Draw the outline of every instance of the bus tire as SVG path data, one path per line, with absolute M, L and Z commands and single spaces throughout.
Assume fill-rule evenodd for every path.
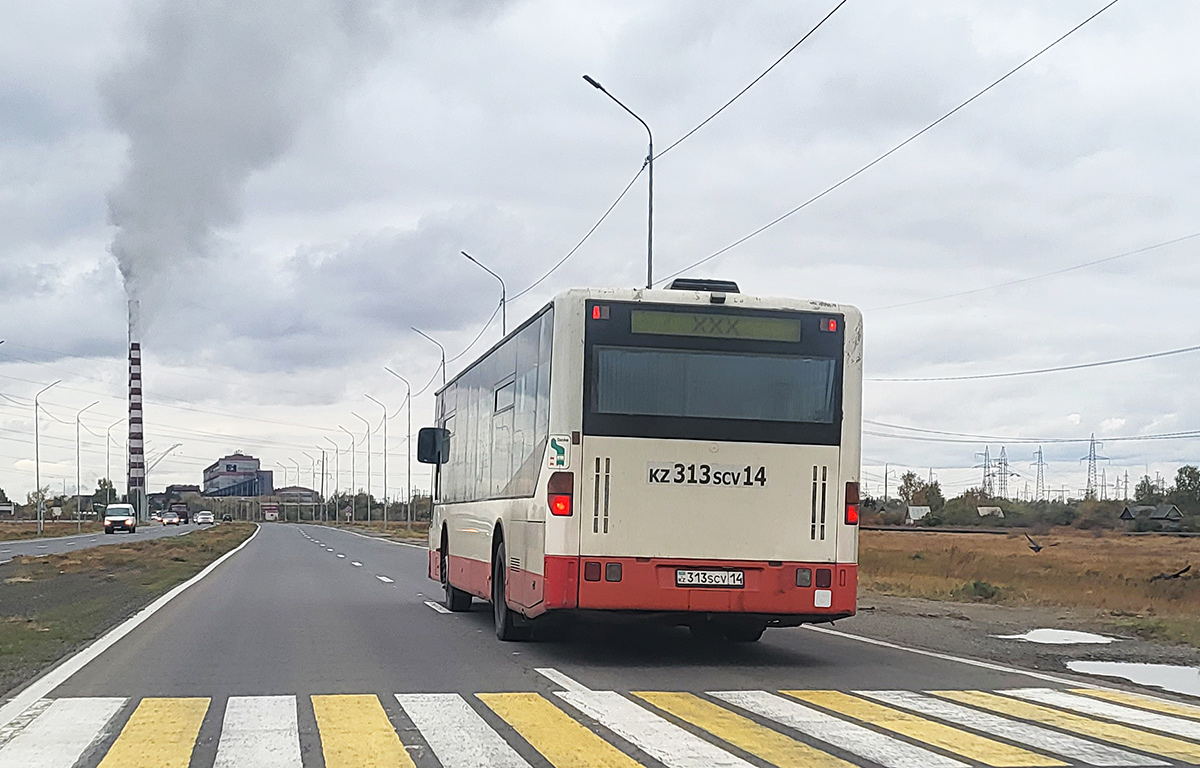
M 733 619 L 724 628 L 724 638 L 731 642 L 757 642 L 763 634 L 766 628 L 766 621 L 750 619 Z
M 448 541 L 444 536 L 440 554 L 440 578 L 444 591 L 444 598 L 443 602 L 446 608 L 453 612 L 466 612 L 471 609 L 472 599 L 471 594 L 458 589 L 451 584 L 449 580 Z
M 506 582 L 507 562 L 505 545 L 502 540 L 498 545 L 493 560 L 492 601 L 495 629 L 497 638 L 502 641 L 523 641 L 530 639 L 531 631 L 507 605 L 506 596 Z

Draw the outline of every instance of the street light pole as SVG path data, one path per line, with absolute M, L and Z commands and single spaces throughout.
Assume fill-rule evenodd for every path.
M 295 465 L 296 473 L 296 485 L 298 489 L 301 485 L 301 471 L 299 462 L 293 458 L 289 457 L 289 461 Z M 299 506 L 298 505 L 297 518 L 297 522 L 299 522 L 300 518 Z M 285 509 L 285 522 L 286 520 L 286 507 Z M 296 498 L 299 498 L 298 494 Z
M 351 498 L 351 516 L 353 517 L 355 511 L 356 483 L 356 441 L 354 435 L 342 425 L 338 425 L 339 429 L 344 432 L 350 437 L 352 458 L 351 469 L 351 475 L 352 475 L 350 492 Z
M 39 399 L 46 391 L 60 383 L 61 379 L 45 387 L 36 394 L 34 399 L 35 409 L 35 490 L 38 499 L 37 514 L 37 532 L 39 536 L 44 532 L 44 497 L 40 481 L 40 437 L 39 420 L 40 409 Z
M 387 427 L 387 422 L 388 418 L 386 406 L 381 402 L 368 394 L 364 394 L 365 397 L 380 406 L 383 411 L 383 487 L 382 491 L 383 503 L 383 509 L 382 520 L 383 530 L 386 531 L 388 519 L 387 513 L 388 497 L 387 485 L 388 455 L 387 450 L 388 446 Z
M 412 524 L 411 503 L 412 505 L 411 484 L 412 462 L 411 437 L 412 433 L 411 424 L 412 417 L 411 406 L 411 386 L 407 379 L 385 366 L 385 370 L 406 384 L 405 402 L 407 406 L 407 427 L 405 443 L 406 447 L 406 491 L 405 516 L 406 528 L 411 530 Z
M 92 403 L 77 412 L 76 421 L 76 458 L 77 480 L 76 488 L 77 492 L 77 507 L 76 511 L 77 523 L 77 532 L 81 532 L 82 520 L 82 508 L 81 465 L 81 444 L 80 435 L 81 417 L 84 412 L 98 404 L 100 401 L 93 401 Z
M 477 260 L 465 251 L 460 251 L 466 258 L 494 277 L 500 282 L 501 288 L 501 296 L 500 305 L 502 320 L 502 338 L 507 335 L 506 328 L 506 289 L 503 279 L 497 274 Z
M 645 121 L 609 92 L 598 82 L 586 74 L 582 76 L 585 81 L 606 95 L 637 120 L 647 131 L 649 138 L 649 148 L 646 162 L 648 166 L 648 220 L 647 271 L 646 288 L 651 289 L 653 282 L 653 263 L 652 256 L 653 234 L 653 162 L 654 156 L 652 131 Z
M 352 415 L 364 423 L 366 432 L 367 464 L 366 497 L 367 519 L 368 527 L 372 519 L 371 474 L 371 430 L 369 421 L 353 411 Z
M 311 455 L 306 452 L 302 452 L 308 459 L 309 457 L 312 467 L 312 476 L 311 480 L 312 484 L 312 490 L 316 490 L 317 483 L 316 482 L 316 459 Z M 315 522 L 315 505 L 311 511 L 311 517 Z M 298 521 L 299 519 L 299 512 L 298 514 Z
M 323 439 L 330 443 L 334 447 L 335 465 L 335 469 L 333 477 L 333 490 L 332 494 L 335 498 L 338 492 L 340 477 L 340 449 L 335 441 L 325 435 Z M 337 510 L 335 505 L 334 514 L 335 518 L 334 522 L 336 522 Z
M 412 328 L 415 332 L 437 345 L 441 352 L 441 362 L 442 384 L 444 388 L 446 381 L 446 358 L 445 349 L 442 344 L 422 331 L 412 326 Z
M 113 484 L 111 477 L 111 429 L 124 422 L 123 418 L 113 423 L 106 431 L 106 478 L 108 482 L 108 488 L 106 494 L 106 506 L 111 503 Z

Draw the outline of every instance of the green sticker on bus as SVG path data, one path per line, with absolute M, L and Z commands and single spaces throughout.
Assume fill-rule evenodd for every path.
M 569 435 L 555 435 L 549 437 L 548 469 L 565 469 L 569 468 L 569 463 L 571 440 Z

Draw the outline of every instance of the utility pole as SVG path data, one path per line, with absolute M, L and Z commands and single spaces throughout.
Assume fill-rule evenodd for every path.
M 990 446 L 985 446 L 985 450 L 981 453 L 977 452 L 975 455 L 983 459 L 982 465 L 976 465 L 976 468 L 982 467 L 983 471 L 981 491 L 985 497 L 990 498 L 994 496 L 994 474 L 992 469 L 992 465 L 990 451 Z
M 1035 496 L 1036 500 L 1042 500 L 1046 498 L 1045 494 L 1044 473 L 1045 462 L 1042 447 L 1040 446 L 1034 455 L 1036 459 L 1036 469 Z
M 1092 499 L 1096 499 L 1097 487 L 1097 461 L 1102 460 L 1107 462 L 1108 457 L 1098 456 L 1096 451 L 1098 447 L 1102 447 L 1102 443 L 1096 441 L 1094 433 L 1092 432 L 1089 443 L 1089 451 L 1088 456 L 1080 459 L 1080 461 L 1088 461 L 1087 478 L 1087 483 L 1085 491 L 1085 498 Z
M 111 425 L 106 432 L 106 478 L 108 481 L 108 488 L 106 492 L 106 506 L 112 503 L 112 496 L 113 484 L 111 470 L 111 430 L 116 426 L 122 423 L 125 419 L 120 419 Z
M 1002 445 L 997 465 L 998 493 L 999 498 L 1008 498 L 1008 479 L 1010 475 L 1016 473 L 1010 473 L 1008 460 L 1006 454 L 1006 448 Z
M 40 408 L 39 399 L 46 391 L 60 383 L 60 379 L 43 388 L 34 396 L 35 416 L 34 422 L 35 432 L 35 491 L 38 500 L 37 507 L 37 530 L 38 536 L 42 535 L 44 528 L 44 514 L 45 506 L 40 477 L 40 431 L 39 427 L 40 419 Z
M 338 425 L 338 428 L 344 432 L 350 437 L 351 447 L 351 486 L 350 490 L 351 502 L 351 513 L 352 519 L 355 512 L 356 503 L 355 501 L 357 493 L 356 478 L 356 443 L 354 435 L 342 425 Z
M 1125 470 L 1124 475 L 1124 488 L 1123 501 L 1129 501 L 1129 479 L 1128 470 Z

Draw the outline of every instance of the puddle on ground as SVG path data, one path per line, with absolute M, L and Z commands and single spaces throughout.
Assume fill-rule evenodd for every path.
M 1171 692 L 1200 697 L 1200 668 L 1173 665 L 1140 663 L 1084 661 L 1068 661 L 1067 666 L 1071 671 L 1093 675 L 1101 675 L 1123 678 L 1137 684 L 1155 687 Z
M 1040 628 L 1016 635 L 999 635 L 993 636 L 1002 639 L 1010 639 L 1042 644 L 1064 645 L 1069 644 L 1108 644 L 1114 642 L 1116 638 L 1085 632 L 1045 628 Z

